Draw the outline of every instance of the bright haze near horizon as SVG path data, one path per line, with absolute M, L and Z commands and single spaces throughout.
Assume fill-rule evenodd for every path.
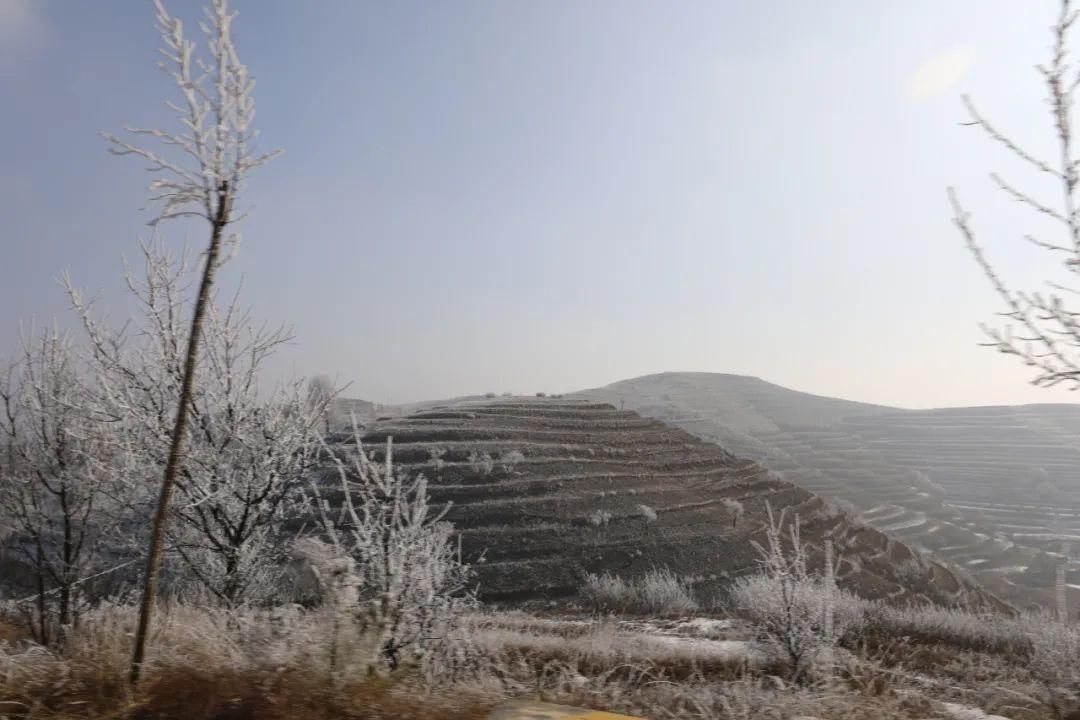
M 778 3 L 604 1 L 395 3 L 237 0 L 236 42 L 254 77 L 262 146 L 287 152 L 253 176 L 240 254 L 222 272 L 226 286 L 244 277 L 244 297 L 261 319 L 294 325 L 297 341 L 276 360 L 275 372 L 327 373 L 349 383 L 351 396 L 396 403 L 483 392 L 573 391 L 651 372 L 686 370 L 743 373 L 808 392 L 907 407 L 1075 401 L 1069 391 L 1033 389 L 1020 362 L 981 347 L 980 323 L 1002 308 L 952 226 L 944 188 L 957 185 L 992 259 L 1016 286 L 1037 289 L 1061 269 L 1019 237 L 1054 230 L 995 191 L 986 173 L 997 170 L 1055 200 L 1059 195 L 964 122 L 960 93 L 971 93 L 986 114 L 1036 153 L 1054 159 L 1053 133 L 1034 63 L 1046 61 L 1056 3 L 977 0 L 887 2 Z M 114 308 L 124 308 L 119 260 L 146 232 L 146 176 L 137 160 L 110 157 L 98 131 L 173 125 L 163 105 L 173 88 L 158 69 L 152 4 L 124 1 L 0 0 L 0 244 L 0 351 L 13 347 L 20 319 L 65 317 L 65 299 L 54 279 L 65 269 Z M 174 0 L 165 4 L 192 27 L 199 2 Z M 173 226 L 165 238 L 182 244 L 185 227 Z

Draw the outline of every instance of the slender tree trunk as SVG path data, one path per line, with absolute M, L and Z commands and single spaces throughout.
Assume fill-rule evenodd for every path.
M 71 621 L 71 587 L 73 582 L 74 546 L 72 535 L 72 517 L 67 498 L 67 490 L 62 485 L 60 493 L 60 498 L 63 515 L 63 557 L 62 582 L 60 592 L 58 640 L 60 645 L 62 645 Z
M 1062 556 L 1058 558 L 1055 569 L 1055 597 L 1056 613 L 1058 621 L 1064 623 L 1068 622 L 1068 612 L 1066 579 L 1066 575 L 1069 547 L 1067 543 L 1063 541 L 1061 545 L 1061 552 Z
M 37 550 L 37 584 L 38 640 L 41 645 L 47 646 L 49 642 L 48 623 L 48 615 L 43 565 L 44 561 L 42 549 L 39 542 Z
M 834 631 L 834 594 L 835 580 L 834 557 L 834 548 L 832 539 L 826 539 L 824 546 L 824 563 L 825 603 L 824 632 L 828 641 L 832 642 Z
M 211 236 L 191 323 L 181 387 L 169 453 L 154 519 L 143 584 L 139 616 L 129 677 L 131 685 L 138 682 L 145 655 L 146 644 L 151 616 L 157 593 L 157 581 L 161 563 L 169 505 L 189 424 L 189 411 L 202 329 L 220 253 L 224 231 L 229 221 L 231 195 L 228 183 L 223 181 L 218 191 L 218 207 L 211 224 Z
M 226 604 L 229 608 L 234 607 L 241 595 L 242 587 L 242 582 L 239 576 L 239 553 L 241 549 L 239 546 L 234 546 L 225 558 L 225 577 L 223 587 L 223 593 Z

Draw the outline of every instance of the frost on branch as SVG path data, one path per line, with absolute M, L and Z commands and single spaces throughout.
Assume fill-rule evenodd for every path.
M 107 428 L 98 421 L 82 370 L 68 338 L 53 327 L 38 333 L 29 330 L 22 338 L 18 357 L 0 372 L 0 524 L 6 528 L 6 548 L 28 572 L 30 582 L 22 584 L 20 576 L 5 578 L 7 589 L 19 591 L 28 597 L 17 605 L 37 641 L 46 645 L 63 639 L 63 635 L 77 619 L 87 600 L 85 580 L 102 569 L 106 560 L 103 546 L 113 543 L 120 516 L 115 498 L 118 490 L 117 476 L 127 465 L 122 446 L 114 442 Z
M 452 525 L 444 520 L 449 504 L 438 511 L 431 507 L 424 475 L 406 476 L 393 465 L 392 439 L 388 438 L 381 463 L 365 450 L 354 418 L 354 444 L 345 448 L 327 448 L 333 460 L 342 498 L 340 508 L 331 508 L 317 482 L 312 485 L 312 504 L 321 519 L 322 528 L 338 557 L 352 560 L 349 571 L 355 585 L 357 601 L 349 613 L 349 628 L 377 652 L 370 662 L 392 669 L 405 664 L 422 664 L 434 653 L 442 651 L 458 631 L 461 614 L 476 603 L 468 587 L 472 570 L 462 562 L 459 545 L 454 541 Z M 341 598 L 340 588 L 329 593 L 331 598 Z
M 161 68 L 170 76 L 179 92 L 179 100 L 165 103 L 176 115 L 182 129 L 172 132 L 159 129 L 124 128 L 133 135 L 155 141 L 157 146 L 137 144 L 103 132 L 114 154 L 136 156 L 148 162 L 147 170 L 155 175 L 149 186 L 151 203 L 161 207 L 151 224 L 182 216 L 202 217 L 213 224 L 224 226 L 234 221 L 232 201 L 241 192 L 247 173 L 281 152 L 255 153 L 252 148 L 258 134 L 253 127 L 255 108 L 253 97 L 254 81 L 238 58 L 231 36 L 231 24 L 237 13 L 229 10 L 227 0 L 212 0 L 200 25 L 207 46 L 206 57 L 199 56 L 194 42 L 186 38 L 181 20 L 169 15 L 160 0 L 155 0 L 157 28 L 163 41 Z
M 857 597 L 834 586 L 830 579 L 811 573 L 808 567 L 806 549 L 801 540 L 798 519 L 791 523 L 785 536 L 785 513 L 776 516 L 767 504 L 769 522 L 765 545 L 755 544 L 761 556 L 761 573 L 737 580 L 730 592 L 733 603 L 752 619 L 764 639 L 778 648 L 789 659 L 793 679 L 802 682 L 809 678 L 817 662 L 825 657 L 838 640 L 861 624 L 864 614 L 863 604 Z
M 1025 165 L 1057 186 L 1061 194 L 1056 202 L 1039 197 L 995 173 L 990 175 L 992 181 L 1011 201 L 1019 203 L 1051 221 L 1061 231 L 1060 239 L 1027 235 L 1023 238 L 1055 257 L 1069 276 L 1080 272 L 1080 202 L 1077 194 L 1080 183 L 1080 160 L 1073 146 L 1073 111 L 1080 75 L 1070 62 L 1069 35 L 1078 17 L 1070 0 L 1061 0 L 1058 20 L 1052 28 L 1053 37 L 1052 54 L 1049 64 L 1036 66 L 1047 88 L 1051 120 L 1058 147 L 1058 158 L 1052 162 L 1041 159 L 1019 144 L 980 113 L 968 96 L 963 99 L 971 120 L 965 124 L 980 128 L 993 141 L 1006 149 Z M 1006 319 L 1005 327 L 981 326 L 990 341 L 985 344 L 1003 353 L 1016 356 L 1035 371 L 1032 384 L 1049 388 L 1064 383 L 1074 390 L 1080 387 L 1080 314 L 1066 306 L 1065 296 L 1077 294 L 1078 288 L 1048 281 L 1046 291 L 1015 290 L 992 265 L 979 241 L 970 213 L 963 206 L 954 190 L 950 187 L 948 193 L 953 212 L 953 220 L 978 264 L 1005 306 L 1000 315 Z
M 168 548 L 184 562 L 181 576 L 199 586 L 216 602 L 231 606 L 264 600 L 275 592 L 279 560 L 283 560 L 277 527 L 305 507 L 303 488 L 315 463 L 326 397 L 313 403 L 301 378 L 266 389 L 258 382 L 266 361 L 291 337 L 287 329 L 258 325 L 234 295 L 227 303 L 211 302 L 206 316 L 192 395 L 188 404 L 193 429 L 176 480 L 177 503 L 172 506 Z M 161 244 L 142 245 L 142 273 L 128 266 L 124 277 L 137 306 L 137 316 L 120 327 L 112 327 L 68 281 L 70 299 L 85 328 L 89 349 L 87 360 L 94 375 L 96 401 L 110 423 L 111 433 L 138 461 L 129 475 L 126 496 L 135 514 L 150 517 L 156 481 L 168 459 L 189 331 L 182 309 L 188 307 L 196 272 L 187 254 L 173 255 Z

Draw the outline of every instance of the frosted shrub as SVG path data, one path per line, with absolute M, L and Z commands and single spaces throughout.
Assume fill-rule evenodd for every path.
M 644 504 L 639 504 L 637 507 L 640 515 L 649 523 L 655 522 L 658 518 L 656 510 L 649 506 Z
M 732 515 L 732 527 L 735 527 L 738 521 L 742 516 L 744 512 L 743 504 L 737 500 L 727 498 L 722 501 L 722 504 L 727 511 Z
M 1048 613 L 1040 613 L 1023 618 L 1017 623 L 1030 644 L 1030 657 L 1027 665 L 1033 675 L 1046 689 L 1049 703 L 1060 715 L 1063 707 L 1072 701 L 1080 689 L 1080 627 L 1061 623 Z
M 870 607 L 867 614 L 868 628 L 885 636 L 897 636 L 910 637 L 927 643 L 942 643 L 970 650 L 985 652 L 995 652 L 1017 655 L 1027 653 L 1031 646 L 1017 620 L 998 614 L 970 612 L 957 608 L 949 608 L 931 605 L 918 605 L 903 607 L 876 605 Z
M 600 575 L 588 574 L 581 593 L 594 612 L 611 612 L 658 616 L 674 616 L 691 614 L 699 608 L 688 582 L 665 568 L 651 570 L 641 577 L 628 580 L 608 573 Z
M 612 519 L 612 513 L 605 510 L 596 510 L 588 518 L 589 522 L 595 527 L 604 527 L 608 525 Z
M 913 584 L 919 580 L 925 575 L 926 569 L 922 563 L 916 558 L 912 558 L 899 563 L 894 570 L 895 579 L 902 584 L 907 585 Z
M 631 586 L 621 577 L 606 572 L 602 574 L 588 573 L 585 578 L 585 583 L 581 592 L 583 598 L 594 612 L 622 612 L 630 605 L 633 592 Z
M 838 639 L 857 631 L 863 624 L 865 603 L 852 593 L 832 588 L 833 628 L 831 636 L 826 630 L 825 619 L 828 609 L 830 592 L 822 578 L 814 577 L 780 579 L 761 574 L 737 580 L 731 591 L 732 599 L 737 607 L 752 620 L 763 637 L 783 651 L 791 662 L 796 676 L 804 674 L 822 652 L 836 643 Z
M 502 468 L 506 473 L 510 473 L 516 465 L 524 461 L 524 457 L 523 453 L 517 450 L 511 450 L 500 453 L 499 462 Z
M 805 549 L 801 543 L 798 520 L 791 524 L 787 539 L 789 550 L 784 545 L 784 512 L 777 519 L 767 505 L 769 521 L 766 546 L 756 545 L 761 555 L 762 573 L 736 581 L 730 591 L 732 603 L 755 623 L 762 638 L 782 652 L 791 663 L 792 679 L 803 682 L 812 671 L 816 661 L 823 657 L 838 639 L 858 628 L 864 620 L 864 604 L 859 598 L 828 583 L 824 578 L 811 574 L 808 569 Z
M 469 452 L 468 460 L 472 470 L 482 475 L 487 475 L 491 473 L 494 468 L 494 461 L 490 454 L 486 452 L 478 452 L 474 450 Z
M 650 615 L 685 615 L 698 610 L 698 604 L 694 599 L 688 582 L 680 578 L 667 569 L 649 570 L 636 584 L 635 603 L 637 612 Z
M 445 462 L 443 459 L 447 453 L 447 449 L 438 447 L 428 447 L 429 462 L 437 475 L 445 466 Z
M 329 507 L 314 486 L 314 502 L 333 551 L 313 568 L 322 588 L 324 599 L 348 616 L 347 630 L 356 634 L 348 642 L 372 648 L 381 663 L 392 670 L 403 663 L 420 665 L 456 633 L 461 614 L 475 604 L 474 596 L 466 590 L 472 571 L 461 560 L 451 525 L 443 520 L 449 506 L 435 513 L 429 504 L 426 479 L 421 475 L 409 478 L 393 466 L 392 442 L 388 437 L 384 463 L 376 463 L 364 449 L 355 427 L 356 443 L 352 455 L 333 455 L 344 495 L 340 518 L 332 521 Z
M 842 518 L 849 522 L 857 522 L 858 510 L 851 502 L 841 498 L 833 498 L 822 502 L 821 507 L 816 510 L 809 516 L 808 520 L 818 520 L 827 521 Z

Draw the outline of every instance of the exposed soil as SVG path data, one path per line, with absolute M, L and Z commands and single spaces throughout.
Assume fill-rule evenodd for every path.
M 409 472 L 426 474 L 435 503 L 453 502 L 448 517 L 461 532 L 464 558 L 476 566 L 482 599 L 498 602 L 554 601 L 574 598 L 586 572 L 610 571 L 631 576 L 661 565 L 694 578 L 698 595 L 705 603 L 721 596 L 728 579 L 755 571 L 757 556 L 753 543 L 762 541 L 768 506 L 801 519 L 803 540 L 811 547 L 811 561 L 820 563 L 824 537 L 833 537 L 841 557 L 839 582 L 866 597 L 951 603 L 962 597 L 977 604 L 991 602 L 989 596 L 940 567 L 909 587 L 895 577 L 896 564 L 915 555 L 906 546 L 827 507 L 818 496 L 687 432 L 603 403 L 568 399 L 518 398 L 465 401 L 374 422 L 363 441 L 379 457 L 387 436 L 393 436 L 395 461 Z M 737 517 L 724 500 L 741 502 L 743 513 Z M 482 452 L 492 457 L 490 470 L 475 458 Z

